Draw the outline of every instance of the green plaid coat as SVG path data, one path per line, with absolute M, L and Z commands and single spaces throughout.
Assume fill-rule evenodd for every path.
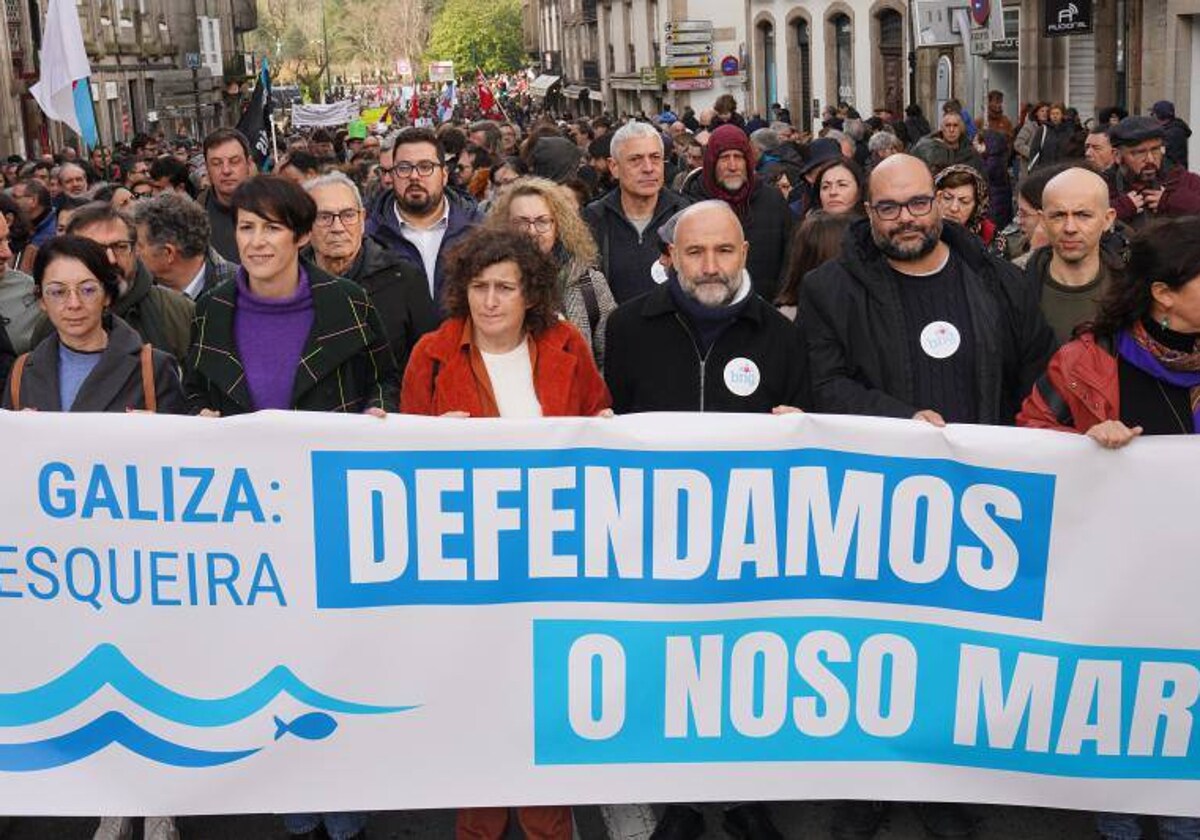
M 359 413 L 373 406 L 392 412 L 398 411 L 399 373 L 380 317 L 362 288 L 349 281 L 337 278 L 307 264 L 315 318 L 295 375 L 291 406 L 292 410 Z M 184 389 L 191 412 L 213 409 L 225 416 L 246 413 L 254 409 L 233 334 L 238 292 L 235 280 L 221 283 L 197 303 L 185 365 Z

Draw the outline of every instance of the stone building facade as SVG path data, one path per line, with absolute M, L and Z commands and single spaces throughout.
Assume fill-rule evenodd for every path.
M 141 132 L 186 133 L 195 137 L 216 126 L 235 121 L 241 83 L 254 74 L 253 58 L 244 50 L 244 34 L 258 27 L 255 0 L 81 0 L 77 7 L 92 71 L 91 90 L 100 142 L 107 147 Z M 6 0 L 8 37 L 0 49 L 0 123 L 0 154 L 29 154 L 64 143 L 64 126 L 46 121 L 27 89 L 38 80 L 37 56 L 48 2 L 41 0 L 37 21 L 31 19 L 29 2 Z M 192 55 L 199 59 L 194 84 L 189 59 Z

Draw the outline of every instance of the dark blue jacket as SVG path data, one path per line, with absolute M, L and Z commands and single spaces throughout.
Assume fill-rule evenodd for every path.
M 401 234 L 395 208 L 396 201 L 394 193 L 389 191 L 381 194 L 370 204 L 365 232 L 381 245 L 418 268 L 428 284 L 424 263 L 417 248 Z M 469 204 L 454 196 L 447 189 L 445 198 L 449 203 L 449 213 L 446 230 L 439 251 L 432 288 L 434 301 L 440 306 L 441 294 L 444 283 L 444 255 L 454 243 L 483 221 L 483 217 L 478 208 L 473 202 Z

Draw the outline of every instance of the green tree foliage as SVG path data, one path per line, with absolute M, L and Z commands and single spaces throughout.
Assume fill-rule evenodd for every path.
M 465 78 L 478 66 L 486 73 L 505 72 L 519 69 L 524 61 L 520 0 L 446 0 L 434 21 L 429 46 L 425 57 L 429 60 L 453 60 L 459 75 Z

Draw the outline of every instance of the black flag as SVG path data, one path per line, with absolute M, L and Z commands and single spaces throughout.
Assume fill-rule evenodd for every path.
M 271 121 L 272 102 L 270 78 L 267 58 L 263 56 L 259 79 L 249 105 L 243 114 L 236 128 L 249 140 L 254 160 L 260 171 L 265 168 L 270 158 L 272 148 Z

